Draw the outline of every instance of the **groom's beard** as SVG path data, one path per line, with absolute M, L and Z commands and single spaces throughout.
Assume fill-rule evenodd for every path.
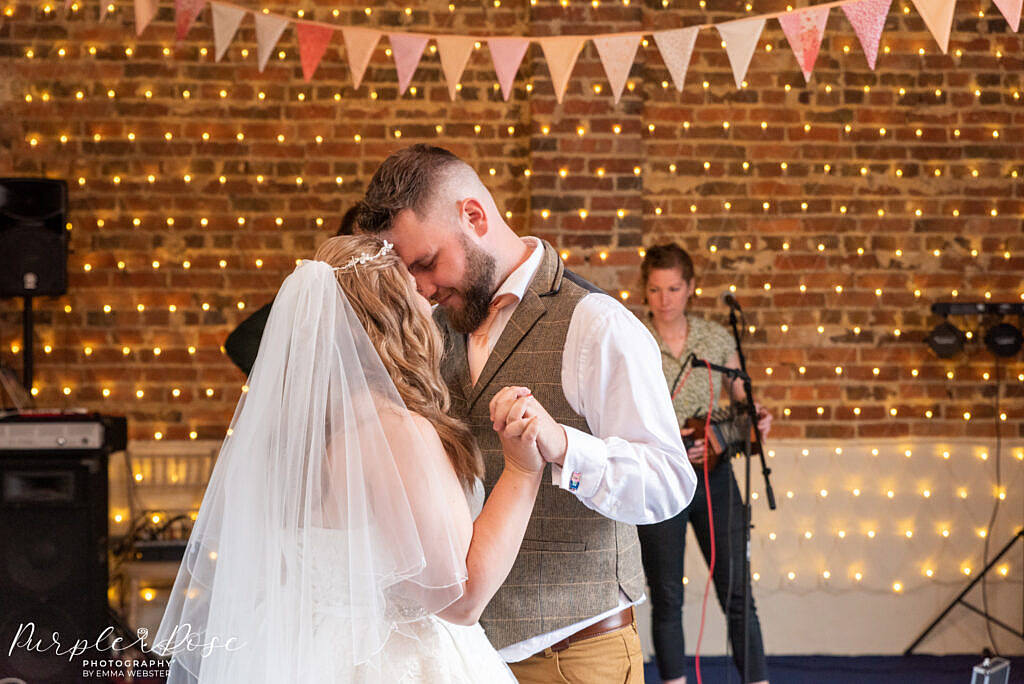
M 466 257 L 466 274 L 462 284 L 454 293 L 462 300 L 462 307 L 444 307 L 449 323 L 456 331 L 467 334 L 476 330 L 487 317 L 491 300 L 496 286 L 494 282 L 496 268 L 495 259 L 464 236 L 460 236 Z

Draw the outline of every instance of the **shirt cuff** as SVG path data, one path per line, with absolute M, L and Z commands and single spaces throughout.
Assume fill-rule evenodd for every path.
M 574 428 L 563 425 L 567 438 L 567 448 L 560 474 L 559 487 L 574 493 L 581 499 L 590 499 L 597 493 L 607 462 L 607 445 L 599 438 Z M 552 471 L 553 477 L 555 473 L 553 464 Z

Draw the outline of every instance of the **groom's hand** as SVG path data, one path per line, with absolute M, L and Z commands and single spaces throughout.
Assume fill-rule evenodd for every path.
M 544 460 L 559 465 L 563 465 L 567 447 L 567 436 L 564 429 L 532 395 L 527 388 L 517 387 L 506 387 L 497 393 L 490 403 L 490 415 L 495 431 L 502 432 L 507 424 L 524 419 L 536 419 L 537 445 Z

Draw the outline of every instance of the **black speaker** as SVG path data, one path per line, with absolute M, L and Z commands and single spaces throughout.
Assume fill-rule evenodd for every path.
M 66 228 L 67 202 L 67 183 L 62 180 L 25 178 L 1 178 L 0 183 L 0 296 L 58 296 L 67 293 L 68 232 Z
M 0 680 L 11 677 L 35 684 L 67 684 L 84 681 L 107 681 L 92 675 L 89 660 L 116 657 L 116 653 L 90 648 L 75 658 L 69 652 L 80 639 L 93 645 L 110 622 L 107 599 L 108 573 L 107 553 L 108 457 L 106 451 L 0 451 L 0 575 L 0 643 L 4 644 L 0 660 Z

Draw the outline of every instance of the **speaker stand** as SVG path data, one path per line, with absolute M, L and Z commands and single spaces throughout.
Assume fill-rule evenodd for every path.
M 966 596 L 1002 558 L 1018 540 L 1024 540 L 1024 528 L 1016 533 L 1002 549 L 968 585 L 951 601 L 937 618 L 926 628 L 904 652 L 905 656 L 912 655 L 917 647 L 946 616 L 958 605 L 962 605 L 992 623 L 1015 635 L 1020 639 L 1024 639 L 1024 632 L 1016 629 L 964 600 Z

